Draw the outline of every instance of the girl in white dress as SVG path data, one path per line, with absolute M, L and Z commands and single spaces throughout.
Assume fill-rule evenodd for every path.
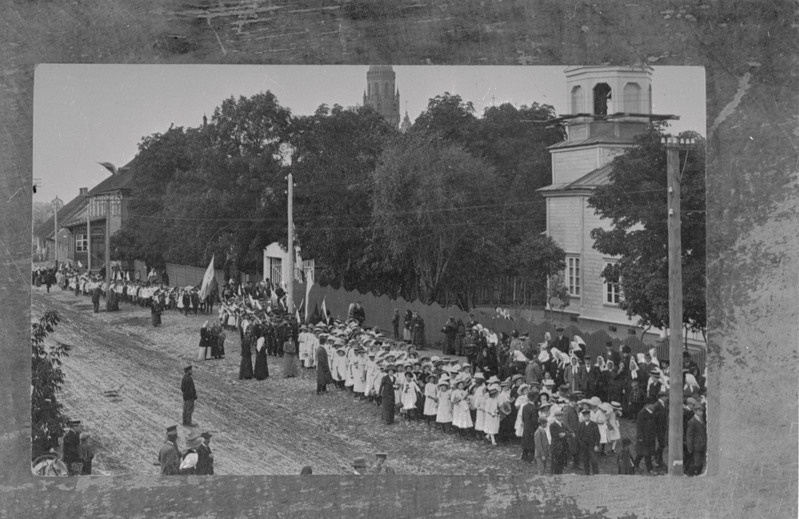
M 452 393 L 451 398 L 453 406 L 453 426 L 457 428 L 462 436 L 473 426 L 469 409 L 468 393 L 465 389 L 465 380 L 461 379 L 457 383 L 456 388 Z
M 427 375 L 424 394 L 425 394 L 424 411 L 423 411 L 428 427 L 435 421 L 438 409 L 438 393 L 435 380 L 435 376 L 432 374 Z
M 405 416 L 407 422 L 415 417 L 416 411 L 417 395 L 417 391 L 420 391 L 418 386 L 411 372 L 406 371 L 404 375 L 405 380 L 402 389 L 401 401 L 402 405 L 402 412 Z
M 482 382 L 481 385 L 477 386 L 474 390 L 472 401 L 472 405 L 476 411 L 474 423 L 474 428 L 477 434 L 483 433 L 485 429 L 484 425 L 485 423 L 484 401 L 487 396 L 486 385 Z M 482 373 L 475 374 L 475 380 L 484 380 Z
M 499 433 L 500 419 L 498 409 L 499 405 L 498 394 L 499 396 L 500 389 L 498 385 L 493 385 L 488 387 L 488 397 L 484 400 L 483 409 L 484 407 L 485 416 L 484 429 L 486 433 L 486 438 L 491 441 L 492 445 L 497 446 L 495 435 Z
M 449 380 L 447 376 L 442 376 L 437 385 L 438 395 L 438 405 L 436 419 L 436 423 L 441 424 L 443 432 L 449 432 L 452 421 L 452 408 L 450 394 Z
M 611 403 L 603 403 L 600 407 L 606 415 L 607 439 L 611 446 L 611 453 L 616 454 L 616 447 L 617 443 L 621 438 L 619 426 L 615 408 Z M 618 409 L 621 409 L 620 404 Z
M 516 437 L 522 438 L 523 430 L 522 411 L 524 406 L 532 403 L 527 399 L 528 386 L 526 384 L 522 384 L 518 390 L 518 396 L 514 404 L 517 410 L 517 414 L 514 428 Z
M 599 455 L 604 457 L 606 445 L 608 441 L 606 418 L 604 411 L 600 407 L 602 404 L 598 397 L 592 397 L 590 404 L 591 405 L 590 420 L 597 423 L 600 434 L 600 450 Z

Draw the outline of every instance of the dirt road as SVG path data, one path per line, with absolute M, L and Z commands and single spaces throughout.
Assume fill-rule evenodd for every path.
M 227 331 L 226 358 L 196 363 L 200 327 L 209 316 L 184 316 L 175 311 L 164 312 L 160 328 L 151 327 L 149 310 L 121 302 L 119 312 L 106 313 L 101 302 L 101 313 L 93 314 L 90 298 L 67 291 L 32 287 L 32 317 L 37 318 L 50 309 L 57 311 L 62 320 L 48 340 L 73 345 L 71 353 L 64 363 L 66 378 L 62 399 L 69 417 L 81 419 L 87 431 L 91 432 L 98 452 L 94 465 L 96 474 L 159 474 L 159 467 L 154 465 L 167 425 L 181 424 L 182 404 L 180 385 L 185 363 L 193 363 L 198 397 L 193 418 L 202 430 L 212 431 L 216 473 L 246 475 L 297 475 L 304 465 L 311 465 L 315 474 L 349 474 L 352 459 L 364 455 L 371 464 L 375 452 L 389 453 L 389 463 L 398 473 L 471 475 L 480 473 L 501 474 L 531 473 L 533 468 L 519 461 L 520 448 L 517 444 L 493 447 L 485 442 L 464 440 L 426 427 L 423 423 L 405 424 L 401 418 L 391 427 L 380 422 L 380 409 L 337 390 L 320 397 L 315 394 L 315 371 L 302 369 L 298 378 L 282 379 L 282 359 L 268 357 L 270 377 L 263 381 L 238 379 L 240 343 L 238 335 Z M 601 472 L 610 473 L 616 460 L 602 457 Z M 107 399 L 102 392 L 122 385 L 118 399 Z M 183 446 L 189 429 L 179 425 L 179 447 Z M 632 427 L 623 420 L 623 434 Z

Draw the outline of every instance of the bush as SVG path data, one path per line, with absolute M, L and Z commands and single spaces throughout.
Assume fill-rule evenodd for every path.
M 64 374 L 61 369 L 61 358 L 67 356 L 70 349 L 69 345 L 56 342 L 54 346 L 46 346 L 44 340 L 47 335 L 53 332 L 60 319 L 54 311 L 48 311 L 36 323 L 32 323 L 31 345 L 32 349 L 32 392 L 31 396 L 32 412 L 31 438 L 32 442 L 32 457 L 35 458 L 57 446 L 58 438 L 63 434 L 65 421 L 62 404 L 57 401 L 56 393 L 60 391 L 64 381 Z

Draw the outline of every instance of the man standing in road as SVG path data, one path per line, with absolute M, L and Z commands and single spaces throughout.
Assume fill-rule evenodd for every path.
M 706 426 L 704 420 L 704 409 L 700 403 L 694 409 L 694 415 L 689 422 L 687 427 L 686 442 L 687 449 L 691 457 L 691 470 L 688 475 L 692 476 L 701 475 L 705 461 L 707 444 L 707 435 Z
M 637 443 L 636 450 L 636 456 L 634 463 L 636 470 L 640 472 L 640 463 L 642 459 L 645 461 L 646 473 L 648 476 L 653 474 L 652 458 L 655 452 L 656 436 L 656 420 L 653 409 L 656 399 L 647 398 L 646 403 L 637 416 L 636 439 Z
M 91 298 L 93 306 L 94 313 L 98 313 L 99 312 L 99 308 L 101 295 L 101 291 L 100 287 L 95 287 L 93 291 L 92 292 L 92 298 Z
M 192 365 L 189 365 L 184 368 L 184 376 L 181 383 L 181 389 L 183 396 L 184 405 L 183 412 L 183 425 L 191 427 L 196 426 L 192 421 L 192 414 L 194 410 L 194 404 L 197 397 L 194 382 L 192 376 Z
M 668 397 L 665 388 L 661 388 L 659 393 L 657 402 L 653 405 L 653 412 L 655 417 L 656 427 L 656 438 L 657 446 L 654 452 L 654 463 L 658 469 L 666 469 L 663 459 L 663 453 L 666 446 L 668 435 L 668 422 L 669 418 Z
M 68 429 L 63 438 L 63 453 L 62 458 L 64 463 L 67 467 L 69 475 L 78 475 L 81 470 L 76 470 L 76 466 L 79 462 L 80 428 L 81 422 L 78 420 L 68 420 L 67 425 Z
M 567 436 L 573 433 L 562 422 L 563 418 L 563 414 L 562 410 L 557 410 L 554 414 L 554 421 L 550 424 L 551 442 L 551 452 L 552 474 L 562 474 L 565 463 L 566 464 L 568 452 L 568 441 Z
M 181 454 L 177 446 L 177 426 L 174 425 L 167 428 L 167 438 L 165 442 L 162 446 L 159 452 L 159 462 L 161 469 L 161 475 L 175 475 L 179 474 L 179 469 L 181 458 Z

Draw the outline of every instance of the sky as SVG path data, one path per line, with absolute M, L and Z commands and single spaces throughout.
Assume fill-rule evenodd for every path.
M 368 66 L 230 65 L 143 65 L 41 64 L 36 67 L 34 84 L 33 149 L 33 177 L 38 189 L 33 201 L 50 202 L 57 196 L 65 203 L 77 196 L 81 187 L 91 188 L 110 175 L 98 162 L 110 162 L 119 167 L 133 159 L 144 136 L 167 131 L 170 125 L 192 127 L 201 126 L 204 113 L 209 117 L 225 98 L 251 95 L 271 89 L 282 106 L 289 108 L 294 115 L 309 115 L 321 104 L 349 106 L 362 105 Z M 566 79 L 563 66 L 536 67 L 452 66 L 394 66 L 401 101 L 400 114 L 407 112 L 412 122 L 425 109 L 430 98 L 449 92 L 473 103 L 478 115 L 487 107 L 508 102 L 518 107 L 536 102 L 554 106 L 558 114 L 568 114 Z M 652 76 L 653 113 L 680 115 L 680 120 L 671 122 L 671 133 L 690 130 L 706 134 L 705 77 L 702 67 L 654 67 Z

